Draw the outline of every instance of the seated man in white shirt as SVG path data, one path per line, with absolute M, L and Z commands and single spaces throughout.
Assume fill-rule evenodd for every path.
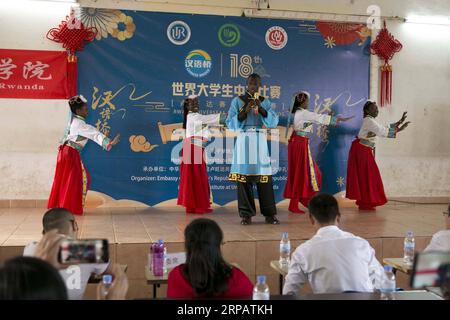
M 425 251 L 450 251 L 450 204 L 446 212 L 443 213 L 445 217 L 446 230 L 442 230 L 434 234 L 431 240 L 429 245 L 426 247 Z
M 348 291 L 365 292 L 373 292 L 375 279 L 379 279 L 383 273 L 383 268 L 376 258 L 374 250 L 367 241 L 350 233 L 342 231 L 338 226 L 340 219 L 340 214 L 337 201 L 332 195 L 324 194 L 318 194 L 311 199 L 308 206 L 310 220 L 317 230 L 316 234 L 309 240 L 298 247 L 292 255 L 288 273 L 285 280 L 283 294 L 297 294 L 303 285 L 308 281 L 314 293 L 339 293 Z
M 81 264 L 58 270 L 65 283 L 68 291 L 68 296 L 70 300 L 82 300 L 90 277 L 92 273 L 99 275 L 109 272 L 109 263 L 103 264 Z M 78 227 L 75 218 L 68 210 L 61 208 L 51 208 L 43 215 L 43 234 L 53 229 L 57 229 L 58 233 L 70 238 L 76 239 L 77 237 Z M 33 242 L 25 246 L 23 254 L 25 256 L 34 256 L 35 254 L 38 243 L 37 242 Z

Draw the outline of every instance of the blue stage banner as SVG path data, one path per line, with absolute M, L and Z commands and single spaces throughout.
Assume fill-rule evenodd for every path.
M 277 163 L 278 170 L 274 177 L 274 186 L 277 203 L 282 200 L 287 171 L 287 150 L 286 125 L 293 94 L 301 89 L 311 93 L 310 109 L 324 114 L 332 111 L 335 115 L 356 116 L 352 120 L 337 127 L 315 126 L 311 146 L 315 157 L 323 173 L 323 191 L 335 194 L 345 190 L 346 167 L 349 147 L 360 126 L 362 119 L 362 107 L 369 94 L 369 56 L 370 32 L 365 25 L 308 21 L 299 21 L 201 15 L 160 13 L 81 8 L 79 14 L 83 23 L 98 30 L 97 38 L 79 54 L 79 91 L 89 100 L 90 112 L 87 121 L 111 137 L 121 133 L 121 142 L 108 153 L 91 141 L 83 151 L 82 157 L 92 177 L 91 189 L 105 194 L 115 199 L 133 200 L 149 205 L 174 203 L 178 192 L 179 170 L 177 155 L 181 148 L 178 138 L 182 137 L 182 101 L 187 95 L 195 94 L 199 96 L 201 113 L 228 112 L 232 98 L 244 93 L 246 77 L 254 72 L 262 76 L 261 94 L 272 101 L 272 107 L 280 116 L 279 128 L 280 143 Z M 209 163 L 208 170 L 214 203 L 223 205 L 237 199 L 235 183 L 227 180 L 230 166 L 225 158 L 230 159 L 233 150 L 214 137 L 211 143 L 223 145 L 223 151 L 216 147 L 216 153 L 224 152 L 223 163 Z

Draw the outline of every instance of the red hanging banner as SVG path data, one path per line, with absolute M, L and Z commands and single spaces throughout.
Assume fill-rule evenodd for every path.
M 0 98 L 41 99 L 66 99 L 76 94 L 77 88 L 77 66 L 76 62 L 69 62 L 67 53 L 63 51 L 12 50 L 8 49 L 0 49 Z

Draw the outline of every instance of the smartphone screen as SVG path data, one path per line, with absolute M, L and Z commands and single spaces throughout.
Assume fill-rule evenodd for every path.
M 61 264 L 75 264 L 98 263 L 105 263 L 109 262 L 109 251 L 108 240 L 104 239 L 82 239 L 84 240 L 67 239 L 62 242 L 60 248 L 59 252 L 58 259 Z

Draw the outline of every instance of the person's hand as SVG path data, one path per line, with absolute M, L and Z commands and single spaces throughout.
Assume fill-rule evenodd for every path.
M 97 287 L 97 300 L 125 300 L 129 285 L 128 280 L 125 273 L 123 272 L 118 264 L 113 264 L 111 268 L 110 273 L 113 277 L 113 281 L 109 290 L 105 295 L 102 289 L 102 282 L 99 283 Z
M 404 123 L 403 125 L 398 128 L 397 132 L 404 131 L 402 130 L 406 129 L 411 122 L 407 121 L 409 122 Z
M 111 142 L 110 141 L 111 146 L 113 146 L 119 143 L 120 139 L 120 134 L 117 134 Z
M 34 257 L 41 259 L 49 263 L 57 269 L 61 269 L 62 265 L 58 261 L 58 254 L 61 242 L 66 238 L 64 235 L 58 234 L 58 230 L 54 229 L 45 233 L 45 234 L 37 245 Z
M 254 100 L 250 100 L 247 104 L 245 108 L 245 112 L 248 113 L 253 109 L 255 104 Z
M 396 125 L 397 127 L 399 126 L 406 120 L 407 116 L 407 112 L 405 112 L 407 111 L 403 112 L 402 118 L 398 121 Z
M 354 118 L 356 116 L 351 116 L 349 117 L 337 117 L 338 122 L 345 122 L 350 120 Z

